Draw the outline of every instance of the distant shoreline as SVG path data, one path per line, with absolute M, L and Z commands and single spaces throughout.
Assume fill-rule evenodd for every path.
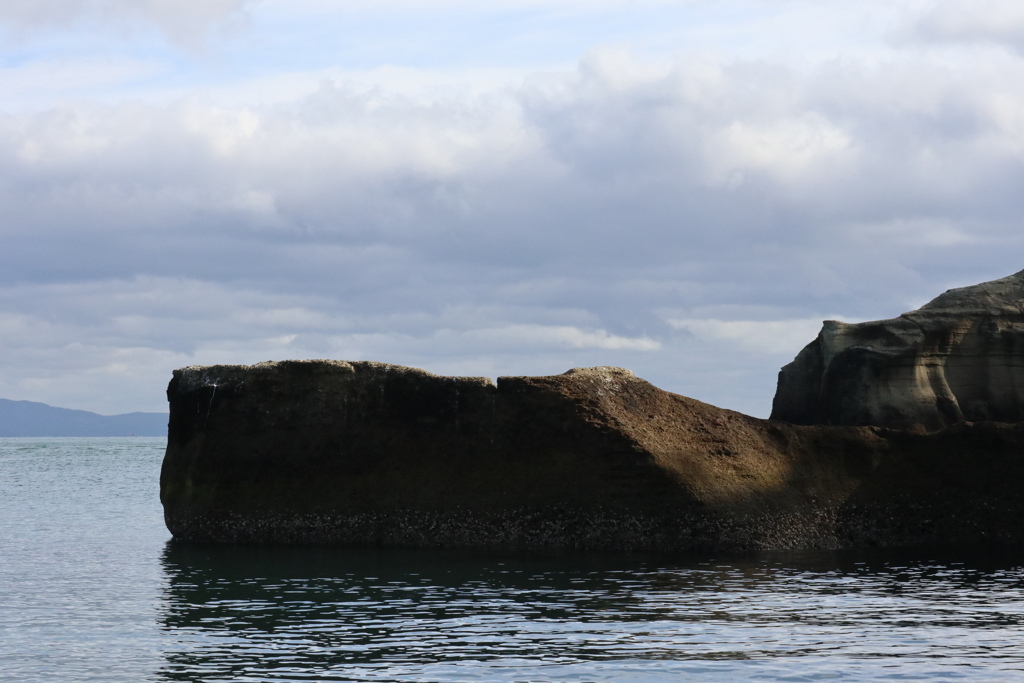
M 79 437 L 158 436 L 167 437 L 168 413 L 135 412 L 108 416 L 86 411 L 56 407 L 37 402 L 0 399 L 0 437 Z

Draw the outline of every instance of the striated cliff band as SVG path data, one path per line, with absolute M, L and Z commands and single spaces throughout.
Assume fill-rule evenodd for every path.
M 872 427 L 802 426 L 753 418 L 660 390 L 626 370 L 606 367 L 574 370 L 552 377 L 455 378 L 374 362 L 291 361 L 247 366 L 190 367 L 175 371 L 167 392 L 171 408 L 168 445 L 160 480 L 166 523 L 176 539 L 229 542 L 328 543 L 519 549 L 720 550 L 846 547 L 951 542 L 1019 543 L 1024 537 L 1019 521 L 1024 510 L 1024 424 L 963 423 L 929 434 Z
M 771 418 L 798 424 L 872 425 L 927 432 L 965 421 L 1019 422 L 1024 418 L 1024 271 L 999 280 L 947 291 L 923 307 L 893 319 L 855 324 L 826 321 L 818 337 L 780 372 Z

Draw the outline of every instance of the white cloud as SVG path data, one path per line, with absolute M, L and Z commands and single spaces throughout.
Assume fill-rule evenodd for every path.
M 268 8 L 279 10 L 297 9 L 306 12 L 324 13 L 334 11 L 361 11 L 383 8 L 390 10 L 426 10 L 431 11 L 479 8 L 480 4 L 467 0 L 348 0 L 343 5 L 335 0 L 261 0 Z M 523 10 L 539 8 L 560 9 L 579 8 L 588 9 L 612 7 L 646 7 L 674 4 L 694 4 L 700 0 L 493 0 L 487 5 L 494 8 Z
M 815 318 L 779 320 L 735 320 L 671 318 L 666 320 L 673 328 L 686 331 L 706 343 L 725 343 L 741 352 L 751 354 L 788 355 L 795 356 L 797 352 L 816 337 L 822 325 L 822 319 Z M 841 319 L 834 316 L 827 319 Z
M 1015 70 L 980 75 L 913 61 L 888 71 L 830 65 L 815 73 L 682 60 L 652 64 L 617 50 L 586 56 L 578 69 L 490 92 L 405 94 L 330 83 L 287 103 L 223 105 L 197 95 L 168 104 L 76 104 L 0 117 L 0 195 L 5 207 L 2 297 L 12 330 L 28 324 L 33 332 L 7 336 L 31 360 L 5 370 L 8 387 L 44 386 L 32 367 L 63 355 L 68 338 L 81 340 L 86 351 L 69 356 L 108 370 L 135 367 L 103 349 L 182 362 L 253 362 L 274 357 L 359 357 L 518 374 L 592 364 L 640 365 L 700 347 L 709 366 L 734 367 L 737 352 L 754 357 L 792 355 L 816 334 L 820 321 L 839 305 L 864 319 L 896 315 L 905 299 L 934 294 L 913 263 L 965 263 L 962 249 L 999 249 L 1007 267 L 976 260 L 975 271 L 993 277 L 1016 271 L 1008 244 L 1017 237 L 1018 110 L 1024 111 Z M 664 309 L 739 303 L 786 306 L 781 316 L 659 312 Z M 679 373 L 651 362 L 656 383 L 682 382 Z M 756 369 L 770 379 L 777 367 Z
M 1008 51 L 967 51 L 917 43 L 895 47 L 873 43 L 862 51 L 808 62 L 771 52 L 747 59 L 711 52 L 646 55 L 634 47 L 593 47 L 573 65 L 517 78 L 531 68 L 346 65 L 340 51 L 335 62 L 260 64 L 212 85 L 150 58 L 82 61 L 51 58 L 15 60 L 0 73 L 0 93 L 27 103 L 0 112 L 0 344 L 0 395 L 112 412 L 162 407 L 162 389 L 175 365 L 319 357 L 374 359 L 477 375 L 552 373 L 583 365 L 624 365 L 664 387 L 751 412 L 766 413 L 778 366 L 806 344 L 835 309 L 855 320 L 890 317 L 956 283 L 983 281 L 1019 270 L 1024 162 L 1024 60 Z M 796 4 L 777 3 L 773 26 L 792 26 Z M 180 10 L 199 26 L 219 19 L 185 3 Z M 152 78 L 160 83 L 135 97 L 119 87 Z M 31 84 L 57 74 L 64 83 L 38 95 Z M 155 23 L 168 5 L 141 5 Z M 224 18 L 244 5 L 211 5 Z M 737 33 L 764 26 L 760 17 Z
M 521 325 L 523 324 L 469 331 L 469 336 L 479 344 L 524 348 L 562 347 L 576 349 L 624 350 L 635 351 L 656 351 L 662 347 L 658 341 L 645 337 L 633 338 L 610 334 L 604 330 L 586 330 L 570 326 Z
M 844 161 L 850 152 L 851 138 L 845 131 L 815 112 L 808 112 L 797 118 L 771 122 L 766 125 L 736 121 L 719 133 L 717 139 L 709 141 L 709 170 L 712 182 L 723 183 L 735 188 L 748 171 L 768 171 L 788 182 L 798 182 L 805 175 Z
M 927 41 L 1002 44 L 1018 51 L 1024 49 L 1024 6 L 1016 0 L 942 0 L 928 5 L 903 27 L 901 33 Z
M 93 27 L 106 25 L 121 30 L 143 27 L 155 27 L 176 43 L 195 47 L 204 42 L 210 28 L 224 27 L 243 18 L 247 6 L 251 4 L 250 0 L 0 0 L 0 25 L 17 38 L 41 29 L 71 27 L 82 24 Z

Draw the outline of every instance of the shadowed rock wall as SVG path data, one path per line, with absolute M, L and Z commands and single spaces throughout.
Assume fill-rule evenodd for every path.
M 988 421 L 1015 422 L 1024 420 L 1024 271 L 1003 279 L 948 291 L 919 309 L 889 320 L 850 324 L 826 320 L 819 336 L 780 371 L 771 419 L 800 424 L 871 425 L 919 431 L 933 431 L 962 421 Z
M 249 366 L 190 367 L 175 371 L 168 390 L 171 411 L 167 452 L 160 478 L 167 527 L 177 539 L 200 541 L 374 544 L 418 546 L 640 550 L 713 550 L 763 548 L 826 548 L 947 541 L 1019 542 L 1016 520 L 1023 511 L 1021 458 L 1024 430 L 1006 425 L 962 425 L 932 436 L 861 427 L 803 427 L 760 420 L 663 391 L 619 368 L 590 368 L 550 377 L 451 378 L 378 362 L 290 361 Z

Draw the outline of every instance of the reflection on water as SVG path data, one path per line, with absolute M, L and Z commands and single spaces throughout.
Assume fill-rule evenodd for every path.
M 707 680 L 933 679 L 1008 680 L 1024 674 L 1024 572 L 1019 557 L 915 555 L 916 559 L 896 555 L 790 554 L 723 560 L 692 560 L 606 556 L 506 557 L 447 552 L 205 546 L 168 543 L 163 556 L 166 584 L 161 620 L 175 645 L 168 649 L 160 681 L 252 681 L 344 680 L 349 681 L 596 681 L 677 680 L 682 674 Z

